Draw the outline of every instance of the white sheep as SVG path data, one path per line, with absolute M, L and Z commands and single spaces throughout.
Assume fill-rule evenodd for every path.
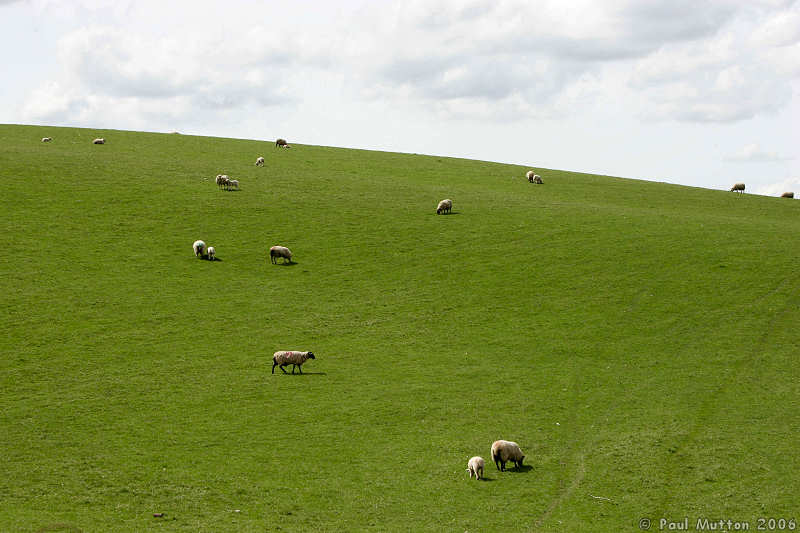
M 794 198 L 794 192 L 784 192 L 781 196 L 781 197 L 786 198 Z
M 206 246 L 206 245 L 203 240 L 198 240 L 193 243 L 193 250 L 195 254 L 196 257 L 201 257 L 203 256 L 203 252 Z
M 215 259 L 215 254 L 216 252 L 215 247 L 211 246 L 210 245 L 207 249 L 207 255 L 209 260 L 214 261 Z
M 293 364 L 292 371 L 292 375 L 297 367 L 302 375 L 302 365 L 309 359 L 315 359 L 313 352 L 307 351 L 278 351 L 273 354 L 273 361 L 272 372 L 274 375 L 274 369 L 277 365 L 285 373 L 287 373 L 283 367 L 289 364 Z
M 277 264 L 277 258 L 281 256 L 284 260 L 284 265 L 288 261 L 290 264 L 292 261 L 292 253 L 287 247 L 281 246 L 272 246 L 270 249 L 270 259 L 273 264 Z
M 264 157 L 259 156 L 256 160 L 255 166 L 263 166 L 265 162 Z
M 238 190 L 239 188 L 239 181 L 237 180 L 229 180 L 228 185 L 230 190 L 234 188 Z
M 448 199 L 444 199 L 438 203 L 436 212 L 437 214 L 448 213 L 452 210 L 452 200 Z
M 229 185 L 230 178 L 226 175 L 217 175 L 215 181 L 219 188 L 225 187 L 226 191 Z
M 105 142 L 104 138 L 97 138 L 93 140 L 93 144 L 105 144 Z
M 733 187 L 729 191 L 739 192 L 743 194 L 745 190 L 745 184 L 743 183 L 735 183 Z
M 505 471 L 505 463 L 512 460 L 517 468 L 522 467 L 525 456 L 517 443 L 511 441 L 497 440 L 492 444 L 491 451 L 491 456 L 499 471 Z
M 476 480 L 480 480 L 483 475 L 485 462 L 484 459 L 478 456 L 475 456 L 469 459 L 467 467 L 467 471 L 471 479 L 474 473 Z
M 48 142 L 52 141 L 52 138 L 50 137 L 43 137 L 41 140 L 41 142 Z

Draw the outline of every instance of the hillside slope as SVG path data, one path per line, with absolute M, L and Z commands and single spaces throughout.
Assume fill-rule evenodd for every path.
M 796 437 L 800 428 L 798 236 L 800 204 L 789 200 L 542 169 L 542 186 L 527 184 L 523 167 L 477 161 L 298 145 L 285 151 L 268 142 L 120 131 L 1 125 L 0 134 L 2 330 L 0 348 L 0 531 L 610 531 L 637 531 L 639 520 L 718 518 L 747 521 L 756 529 L 758 517 L 796 518 L 800 479 Z M 525 469 L 501 473 L 491 464 L 488 447 L 498 437 L 519 442 L 527 456 Z M 302 376 L 270 375 L 270 354 L 279 349 L 314 350 Z M 469 482 L 464 468 L 472 454 L 487 459 L 487 482 Z M 293 249 L 294 265 L 270 265 L 266 251 L 276 243 Z M 199 238 L 216 247 L 220 262 L 198 261 L 190 247 Z M 240 180 L 240 192 L 219 191 L 212 180 L 220 172 Z M 453 215 L 437 216 L 434 207 L 445 196 L 454 200 Z M 97 135 L 107 138 L 104 147 L 90 144 Z

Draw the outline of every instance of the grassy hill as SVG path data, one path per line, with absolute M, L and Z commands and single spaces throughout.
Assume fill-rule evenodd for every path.
M 527 184 L 523 167 L 478 161 L 299 145 L 283 151 L 270 142 L 117 131 L 0 125 L 1 234 L 0 439 L 0 531 L 638 531 L 640 520 L 700 518 L 748 521 L 755 531 L 758 518 L 799 518 L 800 345 L 799 204 L 789 200 L 543 169 L 544 186 Z M 500 473 L 490 461 L 489 446 L 498 438 L 517 441 L 527 455 L 525 469 Z M 315 351 L 302 376 L 270 375 L 271 354 L 280 348 Z M 296 257 L 291 266 L 270 265 L 267 250 L 274 243 L 288 246 Z M 469 481 L 464 468 L 472 454 L 487 459 L 486 482 Z M 190 246 L 198 238 L 217 248 L 218 262 L 196 260 Z M 221 172 L 241 181 L 240 192 L 219 191 L 212 180 Z M 453 198 L 453 215 L 435 216 L 437 201 Z M 106 137 L 106 146 L 91 145 L 96 136 Z

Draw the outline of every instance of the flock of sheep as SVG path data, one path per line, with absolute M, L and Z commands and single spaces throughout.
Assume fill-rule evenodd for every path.
M 491 456 L 498 470 L 505 471 L 505 466 L 507 462 L 513 462 L 517 469 L 522 467 L 525 456 L 516 442 L 503 440 L 496 440 L 491 447 Z M 470 479 L 475 476 L 476 480 L 480 480 L 484 475 L 485 460 L 479 456 L 475 456 L 470 458 L 467 465 L 467 469 Z
M 734 184 L 730 191 L 733 192 L 738 192 L 744 195 L 745 188 L 745 184 L 740 182 Z M 785 192 L 780 196 L 783 198 L 794 198 L 794 192 Z

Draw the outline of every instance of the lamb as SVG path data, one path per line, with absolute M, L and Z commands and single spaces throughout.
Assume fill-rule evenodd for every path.
M 48 142 L 52 141 L 52 138 L 50 137 L 43 137 L 41 140 L 41 142 Z
M 210 245 L 207 249 L 207 255 L 209 260 L 214 261 L 215 259 L 215 247 L 211 246 Z
M 284 260 L 284 265 L 288 261 L 290 264 L 292 261 L 292 253 L 287 247 L 281 246 L 272 246 L 270 249 L 270 259 L 273 264 L 277 264 L 277 258 L 281 256 Z
M 292 375 L 297 367 L 302 375 L 302 365 L 309 359 L 315 359 L 313 352 L 307 351 L 278 351 L 273 354 L 273 362 L 272 371 L 273 375 L 275 366 L 279 366 L 284 373 L 287 373 L 283 367 L 289 364 L 293 364 L 292 371 Z
M 264 157 L 259 156 L 256 160 L 255 166 L 263 166 L 265 162 Z
M 97 138 L 93 140 L 93 144 L 105 144 L 105 142 L 104 138 Z
M 784 192 L 781 196 L 781 197 L 786 198 L 794 198 L 794 193 L 792 192 Z
M 229 186 L 229 190 L 235 188 L 238 190 L 239 188 L 239 181 L 237 180 L 229 180 L 228 184 Z
M 525 456 L 523 454 L 518 444 L 514 442 L 502 440 L 498 440 L 493 443 L 491 449 L 491 456 L 499 471 L 505 471 L 505 465 L 507 461 L 513 461 L 516 467 L 518 468 L 522 467 Z
M 735 183 L 733 187 L 729 191 L 739 192 L 743 194 L 745 190 L 745 184 L 743 183 Z
M 201 257 L 202 259 L 204 248 L 205 250 L 206 245 L 203 240 L 198 240 L 193 243 L 193 250 L 196 256 L 197 257 Z
M 475 456 L 469 459 L 467 467 L 467 471 L 471 479 L 474 473 L 476 480 L 480 480 L 483 475 L 485 462 L 484 459 L 479 456 Z
M 444 199 L 438 203 L 437 207 L 436 214 L 450 213 L 452 206 L 452 200 L 448 199 Z
M 278 138 L 276 141 L 276 147 L 281 147 L 288 146 L 288 144 L 286 140 L 281 138 Z

